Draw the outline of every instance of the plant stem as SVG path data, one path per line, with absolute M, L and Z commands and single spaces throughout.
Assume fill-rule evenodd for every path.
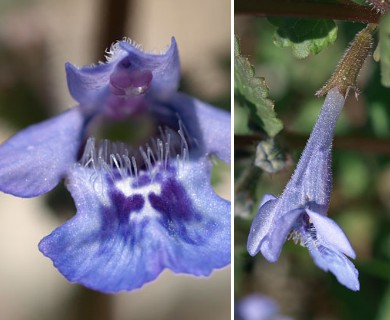
M 267 0 L 241 0 L 235 2 L 235 14 L 241 14 L 261 16 L 293 16 L 311 18 L 320 18 L 327 19 L 344 20 L 356 22 L 371 23 L 378 23 L 380 15 L 369 7 L 356 4 L 352 2 L 332 3 L 322 3 L 305 0 L 275 0 L 271 1 Z
M 390 6 L 390 1 L 388 0 L 368 0 L 368 2 L 372 4 L 374 8 L 375 8 L 381 12 L 382 14 L 389 10 Z
M 369 138 L 357 136 L 346 136 L 342 137 L 335 137 L 333 143 L 333 148 L 335 149 L 352 150 L 364 153 L 368 153 L 386 155 L 390 155 L 390 140 L 381 138 Z M 235 150 L 238 151 L 247 149 L 249 147 L 255 147 L 257 143 L 267 138 L 259 135 L 235 135 Z M 304 147 L 307 141 L 307 135 L 297 134 L 289 132 L 285 132 L 284 134 L 279 134 L 285 146 L 291 149 Z

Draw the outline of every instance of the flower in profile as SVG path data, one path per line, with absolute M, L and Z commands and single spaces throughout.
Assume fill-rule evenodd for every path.
M 347 256 L 355 259 L 355 253 L 343 231 L 335 222 L 326 216 L 332 187 L 331 168 L 331 148 L 336 122 L 346 100 L 336 87 L 329 91 L 319 116 L 294 173 L 281 196 L 277 198 L 272 195 L 265 195 L 262 200 L 257 214 L 253 221 L 247 243 L 247 250 L 253 257 L 260 251 L 268 261 L 274 262 L 278 259 L 283 245 L 289 235 L 296 241 L 307 247 L 315 263 L 323 270 L 332 272 L 340 283 L 352 290 L 359 290 L 358 272 Z
M 76 205 L 77 214 L 42 240 L 38 246 L 68 280 L 105 292 L 136 289 L 153 280 L 167 267 L 176 273 L 185 273 L 201 276 L 209 275 L 215 268 L 221 268 L 230 263 L 230 203 L 216 195 L 210 184 L 211 154 L 226 162 L 230 162 L 230 114 L 177 91 L 180 73 L 176 43 L 173 37 L 170 47 L 162 54 L 145 54 L 134 42 L 119 41 L 110 49 L 106 63 L 79 68 L 66 64 L 68 86 L 71 94 L 78 103 L 76 107 L 55 117 L 21 131 L 0 146 L 0 190 L 21 197 L 37 196 L 54 188 L 63 177 Z M 133 145 L 105 140 L 98 142 L 89 134 L 98 124 L 125 122 L 140 115 L 149 117 L 153 126 L 148 141 Z

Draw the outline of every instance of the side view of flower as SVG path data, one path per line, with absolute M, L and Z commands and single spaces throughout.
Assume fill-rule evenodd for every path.
M 354 291 L 359 290 L 358 272 L 347 256 L 355 259 L 355 253 L 343 231 L 335 222 L 326 216 L 332 187 L 331 168 L 331 147 L 336 123 L 345 101 L 344 95 L 335 87 L 328 92 L 323 107 L 308 141 L 293 175 L 284 190 L 281 196 L 277 198 L 272 195 L 265 195 L 262 200 L 257 214 L 252 223 L 246 249 L 253 256 L 260 252 L 269 262 L 275 262 L 279 257 L 284 243 L 289 237 L 307 247 L 316 265 L 325 271 L 330 271 L 335 275 L 339 282 Z
M 142 51 L 139 46 L 130 41 L 120 41 L 114 44 L 108 53 L 107 62 L 92 66 L 79 68 L 66 63 L 67 80 L 70 93 L 79 105 L 55 117 L 21 131 L 0 146 L 0 191 L 23 197 L 34 197 L 50 191 L 63 179 L 76 204 L 77 214 L 39 243 L 39 248 L 69 281 L 79 283 L 96 290 L 110 293 L 136 289 L 153 280 L 166 268 L 178 273 L 207 276 L 215 269 L 230 264 L 230 203 L 216 195 L 210 183 L 211 154 L 226 162 L 230 162 L 230 114 L 177 91 L 180 78 L 179 56 L 174 37 L 169 47 L 163 54 L 149 54 Z M 153 125 L 148 141 L 131 146 L 123 142 L 97 141 L 90 135 L 93 129 L 107 123 L 123 122 L 141 115 L 148 117 Z

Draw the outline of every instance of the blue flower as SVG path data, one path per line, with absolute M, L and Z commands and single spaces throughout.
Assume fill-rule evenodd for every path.
M 79 103 L 76 107 L 48 120 L 25 129 L 1 145 L 0 150 L 0 190 L 20 197 L 33 197 L 47 192 L 54 188 L 76 160 L 80 148 L 87 138 L 92 124 L 102 118 L 106 121 L 111 120 L 122 120 L 142 112 L 150 114 L 161 121 L 177 127 L 177 119 L 181 119 L 190 135 L 198 140 L 198 148 L 202 154 L 215 154 L 225 161 L 230 161 L 230 125 L 230 115 L 182 93 L 176 92 L 179 82 L 179 74 L 180 70 L 176 43 L 173 37 L 170 46 L 162 55 L 147 54 L 140 50 L 137 45 L 127 41 L 121 41 L 114 44 L 108 53 L 108 63 L 79 68 L 66 64 L 67 79 L 69 90 L 73 98 Z
M 79 283 L 96 290 L 110 293 L 138 288 L 153 280 L 167 267 L 176 273 L 186 273 L 198 276 L 207 276 L 216 268 L 222 268 L 230 263 L 230 203 L 216 195 L 210 184 L 211 155 L 215 155 L 226 162 L 230 162 L 230 114 L 177 91 L 180 70 L 176 44 L 173 38 L 170 47 L 161 55 L 144 53 L 132 42 L 121 41 L 113 45 L 108 54 L 107 63 L 81 68 L 66 64 L 68 87 L 78 106 L 55 117 L 21 131 L 0 146 L 0 190 L 21 197 L 37 196 L 54 188 L 63 177 L 76 205 L 77 214 L 39 242 L 39 248 L 69 281 Z M 89 132 L 99 123 L 125 121 L 140 114 L 149 116 L 155 127 L 148 143 L 133 147 L 120 142 L 102 141 L 98 144 Z
M 359 290 L 358 272 L 347 257 L 355 258 L 355 253 L 341 228 L 332 220 L 326 216 L 332 187 L 331 170 L 331 148 L 335 125 L 344 104 L 345 98 L 339 93 L 338 88 L 329 91 L 320 114 L 304 150 L 294 173 L 281 196 L 277 198 L 271 195 L 265 195 L 260 204 L 258 213 L 253 220 L 247 244 L 248 251 L 253 257 L 260 251 L 268 261 L 275 262 L 279 257 L 282 247 L 288 236 L 307 247 L 317 266 L 326 271 L 332 272 L 342 284 L 352 290 Z
M 253 293 L 247 296 L 246 296 L 238 301 L 235 308 L 235 319 L 238 320 L 291 320 L 292 318 L 286 316 L 280 315 L 279 307 L 274 299 L 261 294 Z

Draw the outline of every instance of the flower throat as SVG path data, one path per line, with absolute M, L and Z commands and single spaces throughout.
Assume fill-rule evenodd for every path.
M 84 167 L 93 169 L 97 173 L 107 173 L 113 181 L 120 179 L 133 178 L 138 182 L 140 176 L 147 173 L 153 181 L 157 173 L 175 166 L 180 169 L 181 164 L 185 161 L 189 159 L 189 145 L 186 138 L 186 131 L 181 121 L 179 119 L 179 129 L 176 131 L 167 127 L 158 127 L 159 134 L 155 137 L 151 138 L 149 142 L 142 146 L 134 148 L 122 142 L 115 142 L 105 139 L 96 144 L 95 138 L 91 137 L 87 140 L 82 157 L 79 162 Z

